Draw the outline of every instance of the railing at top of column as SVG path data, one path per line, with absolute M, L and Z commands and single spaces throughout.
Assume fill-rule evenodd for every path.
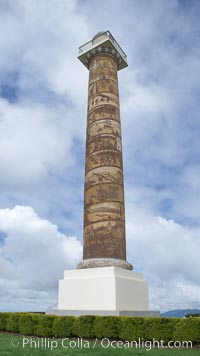
M 97 38 L 91 40 L 83 45 L 79 47 L 79 54 L 82 54 L 102 44 L 107 40 L 110 40 L 115 48 L 123 59 L 126 61 L 127 61 L 127 57 L 119 45 L 113 37 L 109 31 L 105 31 L 105 32 L 100 34 L 99 37 L 99 41 L 97 42 L 98 37 L 95 37 Z

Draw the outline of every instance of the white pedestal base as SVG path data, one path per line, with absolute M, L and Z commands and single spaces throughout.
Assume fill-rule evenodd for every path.
M 91 313 L 93 311 L 104 311 L 105 314 L 115 312 L 119 315 L 120 311 L 136 311 L 140 312 L 144 311 L 148 312 L 149 308 L 148 303 L 148 290 L 147 285 L 144 281 L 141 273 L 138 273 L 117 267 L 102 267 L 98 268 L 94 268 L 71 270 L 64 271 L 64 279 L 59 281 L 58 306 L 58 310 L 66 311 L 70 312 L 81 311 L 81 314 L 85 312 Z

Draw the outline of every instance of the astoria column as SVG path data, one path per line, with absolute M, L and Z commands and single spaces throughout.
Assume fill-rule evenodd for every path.
M 148 299 L 148 287 L 141 273 L 132 271 L 132 265 L 126 259 L 125 213 L 124 202 L 124 189 L 120 116 L 118 82 L 118 71 L 128 66 L 126 56 L 109 31 L 97 33 L 93 39 L 79 48 L 79 58 L 89 71 L 87 126 L 85 172 L 84 205 L 83 259 L 74 270 L 65 270 L 63 279 L 59 280 L 58 297 L 58 310 L 54 312 L 61 315 L 153 315 L 149 312 Z
M 79 59 L 89 70 L 88 106 L 85 169 L 84 206 L 83 260 L 77 265 L 77 269 L 112 266 L 116 266 L 131 270 L 133 266 L 126 261 L 125 209 L 124 204 L 124 189 L 123 170 L 121 129 L 119 99 L 118 82 L 118 70 L 125 68 L 127 64 L 126 56 L 109 31 L 101 32 L 94 36 L 92 40 L 79 48 Z

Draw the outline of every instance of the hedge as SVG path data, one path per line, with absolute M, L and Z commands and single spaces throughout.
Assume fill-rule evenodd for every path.
M 6 325 L 9 313 L 0 313 L 0 329 L 1 331 L 5 331 L 7 330 Z
M 94 326 L 94 333 L 95 337 L 99 338 L 103 338 L 105 337 L 111 339 L 118 339 L 119 337 L 119 333 L 121 325 L 120 326 L 121 323 L 120 322 L 121 318 L 114 316 L 113 317 L 107 316 L 103 317 L 101 316 L 97 316 L 95 317 Z
M 190 318 L 180 319 L 178 323 L 174 333 L 174 337 L 175 339 L 180 341 L 189 340 L 193 342 L 194 343 L 200 343 L 200 317 L 196 317 L 194 318 Z
M 76 336 L 75 332 L 74 331 L 74 327 L 76 319 L 76 317 L 70 316 L 62 316 L 60 317 L 56 317 L 54 321 L 53 328 L 53 333 L 55 337 L 60 338 L 71 337 Z
M 35 330 L 34 335 L 42 337 L 52 337 L 54 336 L 54 332 L 53 327 L 55 321 L 57 317 L 53 315 L 47 315 L 49 316 L 43 315 L 42 315 L 38 317 L 38 321 L 35 327 Z
M 31 314 L 27 313 L 27 314 L 20 315 L 19 326 L 19 333 L 25 335 L 34 335 L 36 330 L 36 326 L 38 325 L 39 321 L 40 315 L 36 314 Z
M 133 340 L 137 341 L 138 339 L 151 340 L 164 340 L 165 343 L 170 340 L 179 341 L 191 341 L 194 343 L 200 343 L 200 317 L 180 319 L 176 318 L 141 317 L 91 316 L 93 315 L 75 317 L 71 316 L 65 316 L 45 315 L 33 313 L 0 313 L 0 331 L 5 331 L 40 337 L 55 337 L 59 338 L 72 337 L 95 338 L 106 338 L 118 340 Z
M 144 333 L 144 324 L 145 318 L 143 317 L 121 317 L 120 329 L 119 334 L 119 338 L 122 340 L 137 340 L 140 338 L 144 338 L 145 334 Z
M 152 340 L 153 338 L 157 340 L 161 340 L 162 339 L 165 343 L 171 340 L 173 340 L 173 336 L 178 322 L 181 319 L 177 318 L 149 318 L 149 317 L 144 319 L 144 339 L 148 340 Z
M 19 324 L 20 314 L 16 313 L 9 313 L 7 314 L 6 327 L 6 331 L 8 331 L 18 333 L 19 331 Z
M 94 330 L 94 322 L 96 318 L 96 316 L 90 315 L 83 315 L 85 316 L 81 316 L 77 317 L 74 326 L 74 330 L 75 336 L 86 338 L 93 338 L 96 336 Z

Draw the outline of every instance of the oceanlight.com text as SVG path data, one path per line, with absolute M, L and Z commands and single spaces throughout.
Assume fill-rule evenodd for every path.
M 144 340 L 143 338 L 139 338 L 136 342 L 135 340 L 129 341 L 115 340 L 111 340 L 107 338 L 92 340 L 88 340 L 81 338 L 72 339 L 66 338 L 60 339 L 48 338 L 24 337 L 20 340 L 11 339 L 10 345 L 15 348 L 17 347 L 21 347 L 24 349 L 46 349 L 53 350 L 58 348 L 69 349 L 76 349 L 74 348 L 83 349 L 93 349 L 97 347 L 104 349 L 112 348 L 113 349 L 129 349 L 133 348 L 138 349 L 144 349 L 148 351 L 155 348 L 164 349 L 179 349 L 183 348 L 188 349 L 192 349 L 192 341 L 187 340 L 185 341 L 171 340 L 165 344 L 163 340 L 155 340 L 157 339 L 149 340 Z

